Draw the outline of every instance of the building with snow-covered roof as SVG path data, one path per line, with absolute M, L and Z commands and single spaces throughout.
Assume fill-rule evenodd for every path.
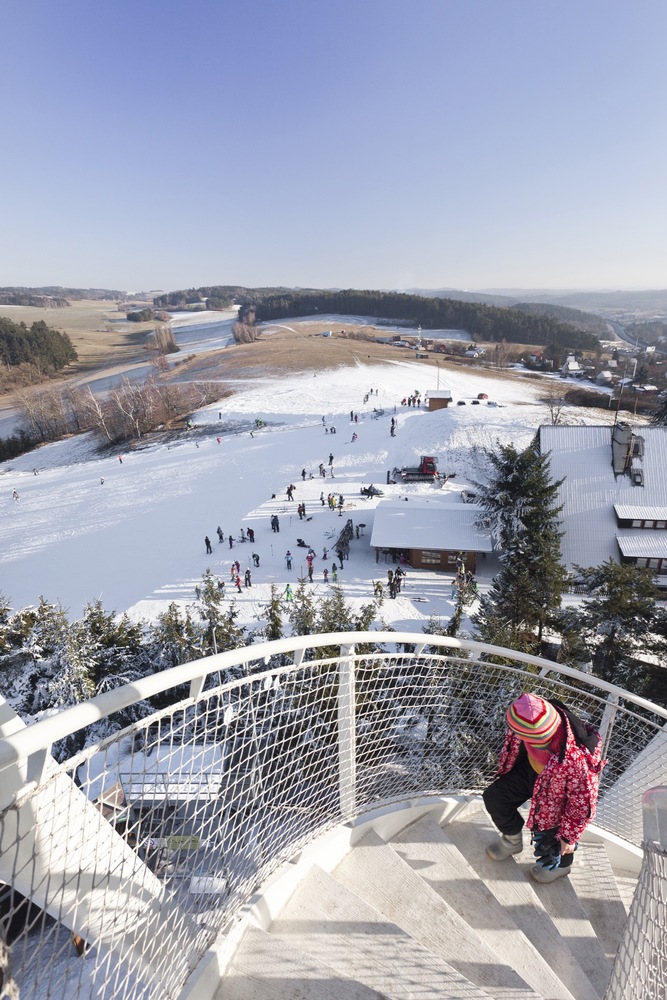
M 567 568 L 597 566 L 610 559 L 652 569 L 663 577 L 667 571 L 667 426 L 632 428 L 627 424 L 619 423 L 614 426 L 542 426 L 539 432 L 541 453 L 549 453 L 551 473 L 555 480 L 563 479 L 559 492 L 563 523 L 562 558 Z
M 429 411 L 434 411 L 442 408 L 446 408 L 452 401 L 452 393 L 450 389 L 444 389 L 442 390 L 429 390 L 426 395 L 427 402 Z
M 461 561 L 474 573 L 479 555 L 489 553 L 494 549 L 489 532 L 476 524 L 483 515 L 482 509 L 472 504 L 455 503 L 439 500 L 411 500 L 381 501 L 376 508 L 370 544 L 376 549 L 376 562 L 382 557 L 394 561 L 402 554 L 411 566 L 453 572 Z
M 573 355 L 567 356 L 566 360 L 561 367 L 560 371 L 562 376 L 577 376 L 583 373 L 581 366 Z

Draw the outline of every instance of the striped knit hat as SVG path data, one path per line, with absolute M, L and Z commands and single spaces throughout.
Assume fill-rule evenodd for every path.
M 561 717 L 553 705 L 538 696 L 528 693 L 524 693 L 508 708 L 506 716 L 509 728 L 523 740 L 527 743 L 537 748 L 546 748 L 554 737 L 561 723 Z

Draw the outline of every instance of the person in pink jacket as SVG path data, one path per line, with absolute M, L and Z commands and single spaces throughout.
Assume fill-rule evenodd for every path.
M 544 699 L 532 693 L 523 693 L 508 709 L 506 715 L 508 728 L 495 779 L 483 794 L 484 804 L 500 833 L 500 838 L 486 848 L 486 853 L 492 860 L 500 861 L 522 851 L 524 820 L 517 808 L 530 800 L 531 805 L 527 821 L 537 862 L 529 872 L 536 881 L 546 883 L 569 874 L 578 840 L 595 813 L 600 773 L 605 762 L 601 761 L 601 740 L 596 728 L 580 719 L 559 701 Z

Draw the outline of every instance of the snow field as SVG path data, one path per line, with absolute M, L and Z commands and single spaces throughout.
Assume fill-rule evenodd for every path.
M 420 454 L 435 454 L 441 471 L 454 475 L 443 490 L 455 493 L 485 473 L 485 450 L 501 442 L 526 447 L 540 423 L 550 422 L 547 407 L 537 401 L 542 388 L 529 381 L 501 379 L 482 371 L 439 369 L 439 388 L 451 388 L 455 404 L 434 413 L 399 405 L 404 395 L 436 389 L 437 371 L 407 359 L 367 366 L 360 357 L 355 366 L 320 373 L 234 381 L 233 395 L 196 413 L 195 428 L 176 442 L 153 444 L 117 453 L 98 455 L 89 437 L 60 442 L 0 465 L 0 589 L 15 608 L 37 603 L 40 595 L 62 604 L 76 618 L 86 602 L 100 597 L 106 610 L 127 611 L 135 618 L 154 619 L 173 600 L 183 606 L 195 600 L 194 589 L 206 567 L 228 583 L 233 559 L 252 570 L 252 587 L 235 596 L 242 624 L 257 627 L 273 583 L 281 589 L 307 572 L 295 540 L 301 536 L 316 551 L 313 592 L 324 593 L 322 549 L 331 546 L 348 517 L 365 524 L 363 538 L 354 539 L 339 580 L 350 603 L 370 601 L 375 578 L 385 580 L 388 566 L 377 562 L 369 543 L 376 500 L 363 500 L 359 488 L 372 482 L 390 497 L 436 495 L 439 487 L 426 483 L 386 486 L 387 470 L 416 462 Z M 396 600 L 385 599 L 381 615 L 387 624 L 419 631 L 431 613 L 448 619 L 453 610 L 447 574 L 408 569 L 406 587 Z M 255 528 L 255 544 L 219 545 L 216 526 L 240 539 L 240 526 Z M 342 518 L 320 505 L 320 492 L 342 492 L 346 501 Z M 568 422 L 608 422 L 603 411 L 568 411 Z M 487 586 L 497 562 L 491 557 L 479 565 L 480 590 Z M 329 451 L 333 452 L 335 479 L 318 477 L 319 462 L 327 468 Z M 470 405 L 479 392 L 485 392 L 500 406 Z M 202 344 L 221 335 L 219 329 L 200 330 Z M 311 521 L 300 522 L 295 508 L 304 501 Z M 295 558 L 292 575 L 285 568 L 284 553 L 288 547 Z M 298 488 L 290 506 L 284 492 L 290 481 Z M 271 532 L 270 515 L 280 516 L 280 535 Z M 390 417 L 398 419 L 396 438 L 390 438 Z M 204 536 L 210 537 L 214 554 L 205 555 Z M 336 434 L 326 433 L 321 417 L 336 428 Z M 252 567 L 252 551 L 260 555 L 260 568 Z M 302 467 L 315 478 L 301 481 Z M 357 425 L 350 421 L 350 410 L 359 415 Z M 254 430 L 256 417 L 268 426 Z M 373 420 L 373 407 L 386 411 Z M 221 434 L 222 426 L 238 428 Z

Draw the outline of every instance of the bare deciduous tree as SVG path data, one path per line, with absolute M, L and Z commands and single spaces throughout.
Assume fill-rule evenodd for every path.
M 562 410 L 566 404 L 566 401 L 561 390 L 561 387 L 552 383 L 547 383 L 544 394 L 540 397 L 542 402 L 546 404 L 549 411 L 551 425 L 555 426 L 561 423 Z

